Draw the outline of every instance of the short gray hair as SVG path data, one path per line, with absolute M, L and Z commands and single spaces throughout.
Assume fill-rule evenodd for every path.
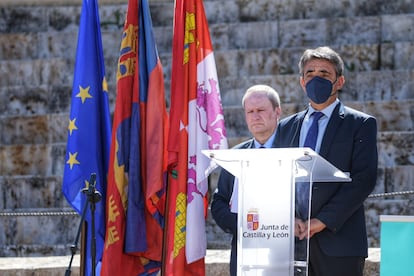
M 254 85 L 248 88 L 245 93 L 242 99 L 242 107 L 244 108 L 245 101 L 250 95 L 255 94 L 261 94 L 266 95 L 269 100 L 271 103 L 274 109 L 281 106 L 280 102 L 280 98 L 278 92 L 270 86 L 262 84 L 257 84 L 259 85 Z
M 321 47 L 320 47 L 313 49 L 309 49 L 305 50 L 301 58 L 300 59 L 298 66 L 300 75 L 303 76 L 304 72 L 303 71 L 305 64 L 311 60 L 316 59 L 323 59 L 328 61 L 334 65 L 335 67 L 336 72 L 337 76 L 338 77 L 343 75 L 344 68 L 344 64 L 342 59 L 339 54 L 329 47 L 325 46 Z

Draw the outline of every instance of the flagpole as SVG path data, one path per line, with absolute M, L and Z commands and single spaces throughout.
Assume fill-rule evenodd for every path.
M 86 276 L 86 260 L 85 256 L 87 251 L 86 243 L 87 237 L 87 221 L 84 221 L 82 225 L 81 243 L 80 262 L 80 275 L 82 276 Z
M 168 196 L 169 194 L 169 175 L 170 171 L 168 167 L 167 169 L 166 184 L 166 190 L 165 192 L 167 196 L 166 195 L 165 204 L 165 208 L 164 223 L 163 240 L 162 244 L 163 244 L 162 254 L 161 275 L 159 276 L 164 276 L 166 275 L 166 271 L 167 261 L 166 259 L 168 251 L 167 244 L 168 234 L 166 230 L 168 229 L 169 221 L 169 216 L 167 213 L 167 206 L 169 206 L 170 197 Z
M 70 276 L 71 274 L 71 269 L 74 256 L 76 253 L 78 249 L 77 245 L 80 237 L 81 237 L 81 254 L 80 252 L 81 259 L 81 263 L 80 268 L 81 272 L 80 275 L 84 275 L 83 271 L 84 273 L 84 267 L 81 266 L 84 265 L 84 258 L 83 256 L 86 251 L 85 242 L 86 238 L 85 236 L 86 230 L 85 232 L 86 224 L 85 217 L 88 206 L 88 200 L 83 207 L 81 219 L 75 239 L 74 243 L 70 246 L 71 252 L 71 258 L 67 269 L 65 272 L 65 276 Z
M 85 218 L 88 207 L 90 207 L 91 213 L 91 250 L 91 270 L 92 276 L 96 276 L 96 246 L 95 223 L 94 213 L 95 211 L 95 204 L 101 200 L 101 196 L 100 192 L 96 190 L 95 186 L 96 178 L 96 174 L 92 173 L 90 177 L 89 187 L 82 189 L 82 192 L 86 194 L 87 199 L 83 208 L 82 213 L 81 219 L 75 240 L 75 242 L 70 246 L 72 254 L 69 265 L 65 273 L 65 276 L 69 276 L 71 274 L 71 270 L 72 262 L 78 248 L 77 246 L 80 236 L 82 236 L 81 243 L 81 270 L 80 275 L 85 275 L 85 266 L 86 264 L 85 259 L 86 247 L 87 247 L 86 243 L 87 227 Z
M 95 221 L 95 215 L 96 203 L 100 201 L 102 197 L 102 196 L 99 191 L 96 190 L 96 173 L 92 173 L 90 177 L 89 186 L 86 188 L 82 190 L 87 196 L 87 200 L 90 204 L 91 216 L 91 251 L 91 262 L 92 276 L 96 276 L 96 244 Z

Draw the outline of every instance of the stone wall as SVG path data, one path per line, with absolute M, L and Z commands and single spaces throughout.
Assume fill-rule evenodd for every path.
M 414 111 L 414 59 L 411 54 L 414 50 L 414 7 L 407 1 L 384 1 L 329 0 L 313 1 L 232 0 L 220 1 L 208 0 L 204 2 L 213 43 L 230 145 L 234 145 L 249 136 L 240 106 L 241 97 L 248 86 L 257 83 L 267 83 L 280 92 L 284 116 L 300 110 L 305 106 L 306 100 L 298 82 L 297 63 L 304 48 L 329 45 L 342 54 L 346 65 L 346 84 L 340 97 L 345 103 L 377 117 L 379 126 L 378 142 L 379 156 L 378 182 L 374 193 L 395 192 L 412 190 L 414 182 Z M 6 212 L 51 211 L 69 210 L 61 192 L 67 131 L 67 127 L 81 0 L 19 0 L 3 0 L 0 4 L 0 165 L 0 209 Z M 0 256 L 24 256 L 69 254 L 68 246 L 74 239 L 79 218 L 75 216 L 0 216 Z M 127 0 L 104 0 L 99 2 L 106 70 L 113 112 L 115 96 L 115 72 Z M 164 69 L 166 91 L 168 96 L 171 71 L 171 51 L 173 8 L 173 0 L 150 0 L 155 35 Z M 370 246 L 379 247 L 379 214 L 413 215 L 413 195 L 368 199 L 366 204 Z M 209 248 L 227 247 L 229 239 L 211 220 L 210 215 L 207 228 Z M 216 172 L 211 180 L 211 191 L 215 189 Z

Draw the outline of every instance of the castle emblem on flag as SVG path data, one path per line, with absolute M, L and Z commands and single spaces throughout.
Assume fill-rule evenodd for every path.
M 247 229 L 251 231 L 254 231 L 258 229 L 259 227 L 259 214 L 258 209 L 251 208 L 253 209 L 249 209 L 247 213 Z

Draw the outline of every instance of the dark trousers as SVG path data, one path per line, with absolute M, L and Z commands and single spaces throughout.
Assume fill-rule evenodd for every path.
M 357 256 L 343 257 L 328 256 L 323 253 L 317 241 L 314 237 L 310 239 L 309 266 L 309 276 L 363 276 L 364 265 L 365 263 L 365 258 Z
M 237 248 L 236 239 L 237 238 L 233 237 L 231 250 L 230 263 L 230 276 L 237 276 Z

